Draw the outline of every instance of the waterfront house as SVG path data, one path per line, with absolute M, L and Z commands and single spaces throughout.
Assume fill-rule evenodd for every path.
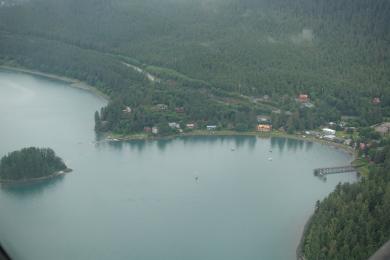
M 156 135 L 159 133 L 159 128 L 157 127 L 152 127 L 152 133 Z
M 144 132 L 149 133 L 153 132 L 152 131 L 152 128 L 150 127 L 144 127 Z
M 337 136 L 333 135 L 329 134 L 330 135 L 325 135 L 324 134 L 323 139 L 330 141 L 334 141 L 336 137 Z
M 272 130 L 272 125 L 268 124 L 258 124 L 256 130 L 259 132 L 271 132 Z
M 336 133 L 336 131 L 332 129 L 328 128 L 323 128 L 322 131 L 325 135 L 335 135 Z
M 217 129 L 217 126 L 215 125 L 208 125 L 206 126 L 207 130 L 212 131 L 213 131 Z
M 195 129 L 195 127 L 196 127 L 194 123 L 188 123 L 187 125 L 186 123 L 186 128 L 191 129 Z

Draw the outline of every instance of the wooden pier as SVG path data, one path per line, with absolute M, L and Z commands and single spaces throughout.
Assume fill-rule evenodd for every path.
M 329 174 L 333 174 L 351 172 L 356 172 L 356 168 L 350 165 L 348 166 L 342 166 L 334 167 L 320 168 L 314 169 L 314 175 L 319 176 L 324 176 Z

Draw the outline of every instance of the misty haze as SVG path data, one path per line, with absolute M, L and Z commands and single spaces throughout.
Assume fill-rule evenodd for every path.
M 207 260 L 310 259 L 390 259 L 390 106 L 390 2 L 385 0 L 108 0 L 0 0 L 0 259 L 50 260 L 55 259 Z

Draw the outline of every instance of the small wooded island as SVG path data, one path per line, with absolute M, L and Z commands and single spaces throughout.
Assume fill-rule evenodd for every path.
M 65 164 L 62 159 L 58 157 L 52 149 L 48 148 L 43 148 L 29 147 L 21 150 L 12 152 L 2 158 L 0 162 L 0 183 L 14 183 L 21 182 L 38 181 L 47 179 L 64 174 L 71 171 Z

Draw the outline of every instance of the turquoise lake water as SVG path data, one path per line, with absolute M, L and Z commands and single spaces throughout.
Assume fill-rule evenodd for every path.
M 75 171 L 63 177 L 37 184 L 14 187 L 1 187 L 0 192 L 0 241 L 15 259 L 51 260 L 56 259 L 208 260 L 295 259 L 295 252 L 305 223 L 313 211 L 315 202 L 329 194 L 339 182 L 353 181 L 357 178 L 355 174 L 342 174 L 329 176 L 326 183 L 313 176 L 313 168 L 346 165 L 352 158 L 341 150 L 315 143 L 279 138 L 262 139 L 257 137 L 198 137 L 178 138 L 173 140 L 118 142 L 99 141 L 94 133 L 93 113 L 105 105 L 106 101 L 86 91 L 71 87 L 65 83 L 3 70 L 0 74 L 0 155 L 28 146 L 51 147 Z

